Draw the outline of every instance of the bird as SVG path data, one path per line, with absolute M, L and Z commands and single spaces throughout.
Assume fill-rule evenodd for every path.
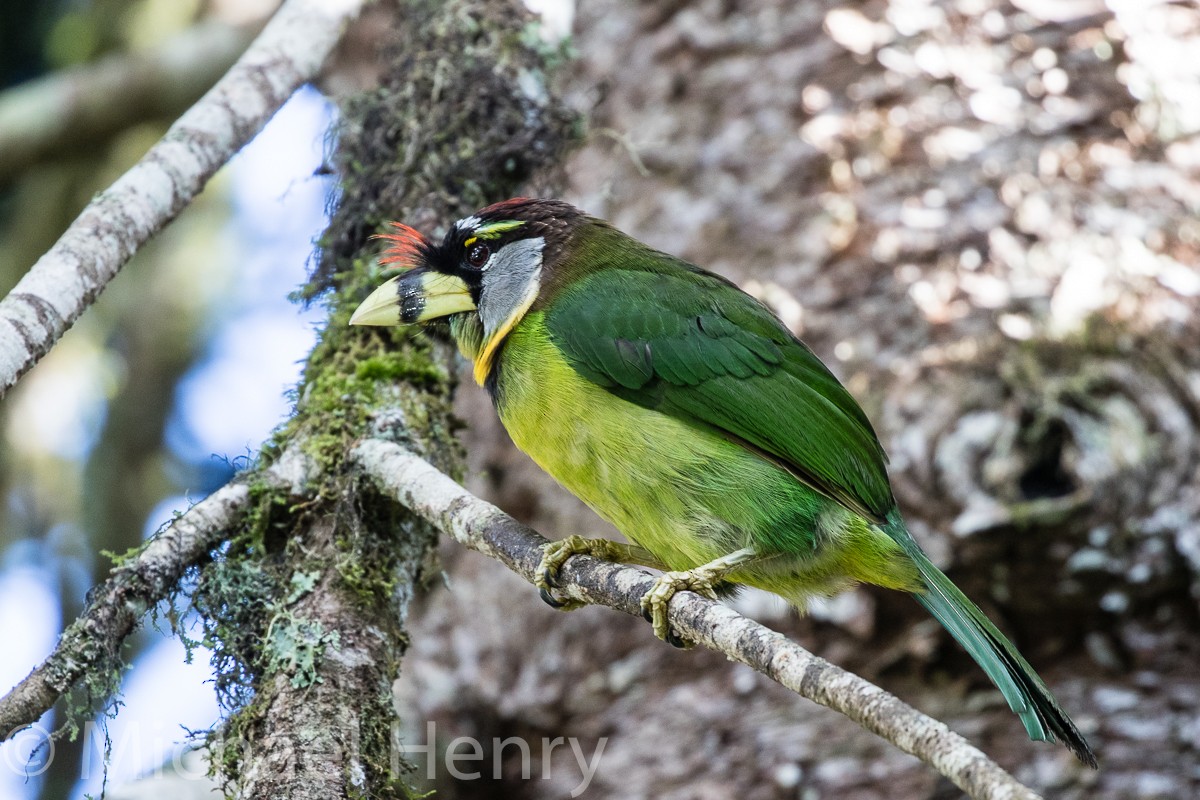
M 567 610 L 576 604 L 554 596 L 559 568 L 576 553 L 662 570 L 641 604 L 658 637 L 684 647 L 667 622 L 667 605 L 676 591 L 689 590 L 712 597 L 743 585 L 776 593 L 803 612 L 807 602 L 864 582 L 908 593 L 947 629 L 992 680 L 1034 741 L 1061 742 L 1090 767 L 1098 762 L 1089 744 L 1015 645 L 929 560 L 904 523 L 891 488 L 884 449 L 865 412 L 827 366 L 764 305 L 721 276 L 639 242 L 608 223 L 558 199 L 513 198 L 484 208 L 452 224 L 439 243 L 403 223 L 392 222 L 378 263 L 400 272 L 377 287 L 354 311 L 350 324 L 446 326 L 515 444 L 555 479 L 618 529 L 630 543 L 570 536 L 547 545 L 535 581 L 547 603 Z

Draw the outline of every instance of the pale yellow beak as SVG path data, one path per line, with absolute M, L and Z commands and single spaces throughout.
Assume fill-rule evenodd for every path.
M 466 284 L 457 277 L 424 269 L 416 269 L 393 278 L 380 285 L 355 311 L 350 320 L 350 325 L 374 325 L 389 326 L 420 323 L 462 312 L 473 311 L 476 307 Z

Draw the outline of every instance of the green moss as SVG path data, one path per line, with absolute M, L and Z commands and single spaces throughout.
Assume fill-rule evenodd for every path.
M 525 24 L 517 35 L 518 39 L 517 43 L 520 48 L 537 54 L 545 71 L 552 74 L 575 59 L 577 52 L 570 37 L 566 37 L 556 42 L 543 37 L 543 22 L 539 19 L 534 19 Z
M 202 622 L 201 644 L 212 650 L 212 662 L 215 672 L 214 686 L 218 700 L 224 708 L 231 711 L 244 707 L 253 698 L 255 680 L 264 667 L 261 643 L 276 611 L 274 598 L 280 594 L 282 581 L 278 572 L 269 565 L 244 553 L 222 554 L 203 570 L 191 601 Z
M 392 382 L 405 380 L 414 383 L 434 386 L 449 382 L 449 376 L 445 367 L 430 360 L 412 356 L 404 357 L 390 354 L 371 356 L 360 361 L 355 367 L 355 378 L 360 381 L 372 384 L 382 381 Z

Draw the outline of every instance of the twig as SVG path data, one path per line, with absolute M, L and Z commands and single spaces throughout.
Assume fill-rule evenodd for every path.
M 20 728 L 35 721 L 80 680 L 117 655 L 121 645 L 148 609 L 169 595 L 186 570 L 222 542 L 247 509 L 250 492 L 245 480 L 235 480 L 196 504 L 157 532 L 131 561 L 114 569 L 108 580 L 91 591 L 86 609 L 61 636 L 53 652 L 0 700 L 0 739 L 5 739 Z M 290 445 L 270 467 L 255 476 L 271 486 L 284 489 L 294 497 L 305 497 L 314 468 L 300 444 Z
M 720 604 L 684 591 L 670 603 L 669 620 L 682 635 L 756 669 L 799 695 L 838 711 L 931 766 L 977 800 L 1030 800 L 1038 797 L 960 736 L 871 683 L 809 653 L 799 645 Z M 360 443 L 352 453 L 359 466 L 393 497 L 467 546 L 498 560 L 531 582 L 547 539 L 471 494 L 431 465 L 392 442 L 373 439 Z M 569 560 L 559 575 L 563 593 L 573 598 L 640 616 L 640 597 L 651 587 L 652 577 L 638 569 L 577 556 Z
M 183 209 L 222 165 L 255 134 L 298 87 L 315 76 L 341 35 L 344 26 L 359 10 L 364 0 L 288 0 L 231 70 L 195 105 L 186 112 L 132 169 L 92 200 L 79 217 L 0 304 L 0 396 L 37 362 L 90 304 L 141 245 Z
M 113 134 L 146 119 L 173 118 L 198 99 L 234 62 L 252 40 L 257 27 L 211 23 L 198 25 L 172 38 L 151 52 L 109 57 L 98 62 L 58 72 L 0 93 L 0 185 L 30 165 L 67 150 L 91 147 Z
M 187 569 L 217 545 L 246 508 L 250 489 L 243 483 L 235 482 L 227 485 L 194 506 L 159 532 L 132 561 L 115 569 L 107 581 L 94 590 L 84 611 L 61 636 L 53 652 L 24 679 L 0 699 L 0 737 L 6 738 L 19 729 L 36 721 L 79 681 L 94 670 L 116 660 L 123 643 L 148 609 L 169 593 Z

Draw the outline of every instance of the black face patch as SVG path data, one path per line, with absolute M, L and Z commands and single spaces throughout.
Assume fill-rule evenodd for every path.
M 440 245 L 436 246 L 429 255 L 427 263 L 434 271 L 459 278 L 466 286 L 474 303 L 479 305 L 482 286 L 482 272 L 468 263 L 468 250 L 465 246 L 465 241 L 473 235 L 470 230 L 460 231 L 456 226 L 452 226 Z M 497 245 L 492 245 L 493 251 Z

